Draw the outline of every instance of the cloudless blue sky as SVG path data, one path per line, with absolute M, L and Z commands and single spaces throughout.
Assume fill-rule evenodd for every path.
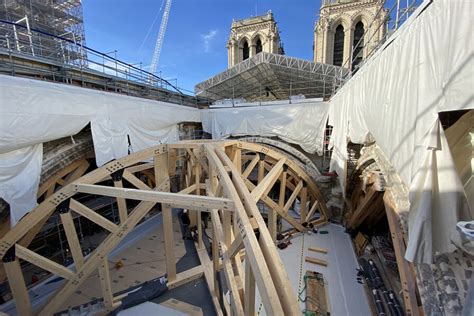
M 287 55 L 312 60 L 313 30 L 314 24 L 317 19 L 321 0 L 174 0 L 172 6 L 158 68 L 165 79 L 178 78 L 178 86 L 194 91 L 194 85 L 226 69 L 227 65 L 227 53 L 226 44 L 230 31 L 232 19 L 239 19 L 264 14 L 271 8 L 279 27 L 281 37 Z M 84 23 L 87 46 L 103 52 L 118 51 L 117 58 L 130 63 L 143 62 L 144 67 L 150 64 L 162 16 L 160 10 L 163 0 L 83 0 Z M 158 17 L 145 42 L 146 35 L 157 15 Z

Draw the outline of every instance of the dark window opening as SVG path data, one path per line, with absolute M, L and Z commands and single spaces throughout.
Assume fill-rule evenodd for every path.
M 333 64 L 337 66 L 342 66 L 343 62 L 344 39 L 344 29 L 342 25 L 338 25 L 336 29 L 334 37 L 334 41 L 333 60 Z
M 362 61 L 363 57 L 363 49 L 364 43 L 363 38 L 365 30 L 364 29 L 364 25 L 361 21 L 356 24 L 354 32 L 353 46 L 352 65 L 352 69 L 355 69 L 358 64 Z
M 261 53 L 263 49 L 261 40 L 259 38 L 256 43 L 256 54 L 260 53 L 260 51 Z
M 245 41 L 243 45 L 243 60 L 245 60 L 249 58 L 249 46 L 247 41 Z

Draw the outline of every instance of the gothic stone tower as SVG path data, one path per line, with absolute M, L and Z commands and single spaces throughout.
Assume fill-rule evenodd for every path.
M 362 60 L 373 50 L 385 34 L 387 11 L 383 8 L 384 0 L 323 0 L 320 10 L 320 18 L 315 25 L 314 34 L 314 61 L 329 64 L 351 68 L 355 67 Z M 354 47 L 359 41 L 361 42 L 354 50 Z
M 255 55 L 260 52 L 283 54 L 283 50 L 280 44 L 280 38 L 278 29 L 272 13 L 270 10 L 267 14 L 236 21 L 232 21 L 231 33 L 227 44 L 228 54 L 228 68 L 232 67 L 236 64 Z

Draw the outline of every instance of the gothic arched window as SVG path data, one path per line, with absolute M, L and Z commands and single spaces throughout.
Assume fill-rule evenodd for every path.
M 247 41 L 245 41 L 243 45 L 243 60 L 245 60 L 249 58 L 249 45 Z
M 353 69 L 362 61 L 363 57 L 363 49 L 364 45 L 363 38 L 365 30 L 362 21 L 359 21 L 356 25 L 354 30 L 353 45 L 352 63 L 352 67 Z
M 344 41 L 344 29 L 342 25 L 338 25 L 336 28 L 334 36 L 334 40 L 333 59 L 333 64 L 337 66 L 342 66 L 343 62 Z
M 261 40 L 259 38 L 256 43 L 256 54 L 260 53 L 260 51 L 261 53 L 263 49 Z

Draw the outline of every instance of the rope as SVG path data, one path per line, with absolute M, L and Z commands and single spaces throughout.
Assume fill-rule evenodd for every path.
M 302 237 L 302 241 L 300 257 L 301 258 L 300 263 L 299 278 L 298 293 L 302 292 L 301 291 L 301 285 L 302 277 L 304 254 L 304 240 L 305 234 L 303 234 Z M 298 300 L 301 301 L 301 300 L 298 294 Z M 305 289 L 306 287 L 306 283 L 304 288 Z M 302 302 L 304 302 L 303 300 Z

